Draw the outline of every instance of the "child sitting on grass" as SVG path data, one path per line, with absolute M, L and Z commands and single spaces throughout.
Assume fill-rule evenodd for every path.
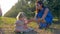
M 26 20 L 26 16 L 25 15 L 23 12 L 20 12 L 17 17 L 17 19 L 15 29 L 15 33 L 18 34 L 36 34 L 35 30 L 34 32 L 32 28 L 28 27 L 27 26 L 28 20 Z

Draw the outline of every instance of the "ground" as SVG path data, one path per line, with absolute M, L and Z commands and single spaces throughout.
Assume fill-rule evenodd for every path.
M 16 20 L 17 19 L 13 18 L 2 17 L 2 19 L 0 19 L 0 34 L 14 34 L 14 28 L 15 24 L 14 24 Z M 51 34 L 60 34 L 60 24 L 52 24 L 50 29 L 46 30 L 47 31 L 43 30 L 39 33 L 41 34 L 48 34 L 46 33 Z

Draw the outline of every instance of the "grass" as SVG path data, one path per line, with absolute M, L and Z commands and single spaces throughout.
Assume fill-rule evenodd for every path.
M 2 21 L 6 24 L 14 24 L 16 20 L 15 18 L 14 18 L 2 17 Z
M 58 19 L 53 19 L 53 21 L 58 21 Z
M 14 18 L 2 17 L 0 17 L 0 28 L 2 28 L 2 30 L 3 30 L 5 34 L 9 34 L 9 32 L 12 32 L 14 31 L 14 26 L 16 19 Z M 10 34 L 11 34 L 12 33 L 10 33 Z
M 2 28 L 2 30 L 3 30 L 5 34 L 14 34 L 11 32 L 14 32 L 14 26 L 16 19 L 14 18 L 4 17 L 0 17 L 0 28 Z M 56 26 L 54 27 L 60 27 L 60 25 L 53 24 Z M 58 19 L 53 19 L 54 21 L 58 21 Z

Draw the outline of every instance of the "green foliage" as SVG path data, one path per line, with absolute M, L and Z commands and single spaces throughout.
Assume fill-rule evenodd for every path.
M 2 17 L 0 17 L 0 25 L 1 25 L 3 21 L 2 22 Z
M 47 0 L 48 2 L 48 6 L 52 12 L 53 16 L 58 18 L 60 22 L 60 0 Z
M 34 16 L 34 12 L 32 11 L 35 11 L 35 6 L 33 1 L 31 0 L 32 1 L 24 0 L 19 0 L 21 1 L 17 1 L 19 2 L 15 4 L 16 5 L 12 7 L 11 10 L 10 10 L 3 16 L 8 17 L 16 17 L 19 12 L 25 12 L 28 19 L 29 18 Z M 29 5 L 28 2 L 31 2 Z
M 29 18 L 34 16 L 35 6 L 35 4 L 36 0 L 18 0 L 18 3 L 14 4 L 16 5 L 14 6 L 3 16 L 8 17 L 16 17 L 19 12 L 25 12 L 27 17 Z M 59 11 L 60 7 L 60 0 L 42 0 L 40 1 L 44 1 L 44 5 L 48 7 L 49 7 L 49 8 L 51 11 L 54 17 L 56 17 L 60 18 L 59 14 L 60 16 L 60 9 Z M 30 2 L 30 3 L 29 4 L 29 2 Z

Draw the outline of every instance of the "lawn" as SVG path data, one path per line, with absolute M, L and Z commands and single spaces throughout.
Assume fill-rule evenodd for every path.
M 12 31 L 13 33 L 14 29 L 14 26 L 16 19 L 14 18 L 2 17 L 0 17 L 0 28 L 2 28 L 2 30 L 3 30 L 5 34 L 9 34 L 8 33 L 11 34 Z M 9 32 L 10 32 L 10 33 L 9 33 Z
M 7 34 L 15 34 L 13 33 L 14 31 L 15 23 L 16 19 L 14 18 L 4 17 L 0 17 L 0 31 L 2 32 L 3 30 L 4 33 Z M 60 27 L 60 25 L 53 24 L 53 26 L 51 27 L 58 28 Z M 54 21 L 58 21 L 58 19 L 53 19 Z M 2 31 L 1 31 L 1 30 L 2 30 Z

